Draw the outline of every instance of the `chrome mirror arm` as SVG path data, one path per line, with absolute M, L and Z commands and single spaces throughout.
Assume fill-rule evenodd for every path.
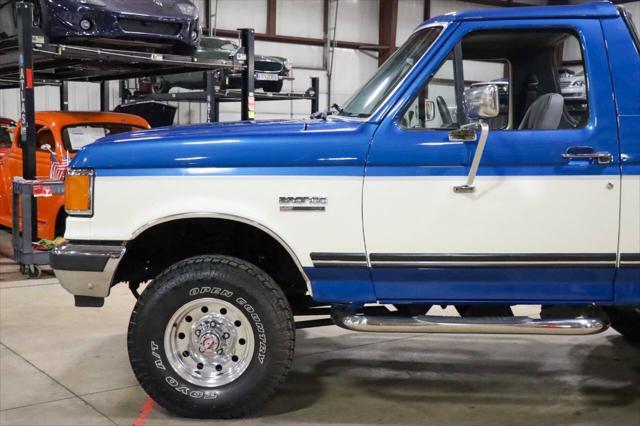
M 453 190 L 456 193 L 470 193 L 475 191 L 474 183 L 489 133 L 489 125 L 483 121 L 479 121 L 471 124 L 480 129 L 480 135 L 475 153 L 472 161 L 465 185 L 454 186 Z

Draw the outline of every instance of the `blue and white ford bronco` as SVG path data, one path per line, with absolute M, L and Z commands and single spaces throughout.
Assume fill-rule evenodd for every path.
M 329 304 L 335 324 L 349 329 L 372 332 L 586 334 L 601 332 L 610 325 L 629 339 L 640 339 L 640 67 L 638 36 L 626 11 L 604 2 L 589 5 L 498 9 L 452 14 L 425 21 L 344 106 L 307 120 L 220 123 L 167 128 L 110 136 L 84 148 L 74 159 L 66 181 L 67 241 L 53 252 L 52 264 L 58 277 L 80 306 L 101 306 L 114 284 L 127 281 L 135 294 L 140 283 L 149 282 L 136 302 L 128 332 L 128 349 L 133 370 L 145 391 L 159 404 L 180 416 L 233 418 L 253 411 L 274 393 L 292 364 L 295 333 L 294 313 Z M 559 69 L 584 73 L 585 97 L 563 97 Z M 541 305 L 540 317 L 514 317 L 512 305 Z M 453 305 L 461 315 L 450 317 L 427 314 L 432 305 Z

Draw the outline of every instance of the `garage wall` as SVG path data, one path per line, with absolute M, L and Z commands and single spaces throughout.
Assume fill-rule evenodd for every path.
M 320 105 L 323 109 L 327 104 L 328 80 L 323 66 L 324 60 L 324 49 L 319 46 L 298 46 L 293 44 L 256 41 L 256 52 L 288 57 L 294 66 L 294 81 L 285 83 L 285 90 L 304 91 L 310 87 L 310 76 L 320 77 Z M 378 0 L 339 0 L 336 27 L 336 38 L 340 40 L 361 42 L 365 44 L 378 44 L 378 18 L 379 5 Z M 331 86 L 332 102 L 342 103 L 376 71 L 378 65 L 377 59 L 364 52 L 347 49 L 335 49 L 334 56 L 333 80 Z M 277 34 L 317 38 L 323 38 L 323 0 L 277 0 L 276 30 Z M 310 101 L 279 101 L 277 102 L 256 102 L 256 114 L 260 119 L 309 117 L 310 109 Z M 235 29 L 241 26 L 236 20 L 225 13 L 221 6 L 231 0 L 219 0 L 217 26 L 222 29 Z M 203 120 L 206 112 L 206 106 L 200 106 L 187 111 L 181 106 L 179 117 L 179 123 Z M 221 104 L 220 120 L 236 120 L 240 114 L 240 107 L 238 103 Z M 253 0 L 245 2 L 246 8 L 260 17 L 264 24 L 266 20 L 266 0 Z M 263 24 L 263 29 L 258 32 L 267 30 Z M 334 26 L 332 20 L 328 26 Z
M 323 65 L 323 48 L 319 46 L 303 46 L 290 44 L 256 41 L 256 52 L 266 54 L 289 57 L 294 66 L 295 81 L 285 83 L 285 90 L 304 91 L 310 86 L 310 76 L 320 76 L 321 108 L 327 105 L 328 80 Z M 332 101 L 341 104 L 374 73 L 378 65 L 377 60 L 371 53 L 346 49 L 335 49 L 334 58 L 333 79 L 331 87 Z M 378 36 L 379 0 L 338 0 L 337 39 L 377 44 Z M 323 0 L 277 0 L 277 34 L 318 38 L 323 38 Z M 223 29 L 236 29 L 242 27 L 253 27 L 258 32 L 266 32 L 267 0 L 218 0 L 217 27 Z M 256 106 L 257 118 L 262 119 L 300 117 L 308 117 L 310 106 L 309 101 L 278 101 L 274 102 L 258 102 Z M 402 44 L 422 20 L 424 7 L 423 0 L 398 0 L 397 45 Z M 88 83 L 72 83 L 69 96 L 70 110 L 99 110 L 99 85 Z M 176 103 L 179 109 L 175 123 L 180 124 L 205 121 L 206 106 L 198 103 Z M 432 16 L 463 10 L 488 7 L 465 1 L 449 0 L 432 0 L 431 9 Z M 36 110 L 55 110 L 59 108 L 58 88 L 52 87 L 36 88 Z M 19 114 L 19 99 L 17 90 L 2 90 L 0 94 L 0 115 L 17 118 Z M 222 104 L 220 118 L 224 121 L 239 119 L 240 113 L 239 103 Z M 624 4 L 633 15 L 636 26 L 640 29 L 640 1 Z M 113 108 L 119 102 L 117 83 L 112 81 L 110 103 Z M 545 4 L 546 0 L 525 0 L 530 3 Z M 202 11 L 203 0 L 196 1 Z

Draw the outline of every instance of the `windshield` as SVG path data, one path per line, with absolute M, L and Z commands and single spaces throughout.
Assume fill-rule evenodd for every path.
M 414 66 L 432 44 L 441 31 L 443 27 L 430 27 L 416 32 L 411 35 L 405 44 L 401 47 L 382 65 L 368 82 L 348 100 L 339 114 L 354 117 L 367 117 L 371 115 Z
M 210 49 L 218 49 L 231 52 L 237 49 L 238 47 L 234 42 L 226 39 L 220 38 L 203 38 L 201 41 L 201 46 Z
M 67 151 L 71 152 L 75 152 L 87 145 L 94 142 L 98 139 L 107 136 L 130 131 L 141 130 L 142 128 L 134 125 L 119 123 L 95 123 L 91 124 L 87 124 L 68 126 L 63 129 L 62 133 L 64 146 Z

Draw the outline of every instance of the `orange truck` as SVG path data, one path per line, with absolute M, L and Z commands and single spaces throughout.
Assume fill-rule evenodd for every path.
M 53 154 L 60 164 L 67 158 L 71 159 L 79 149 L 101 137 L 119 133 L 151 128 L 146 120 L 136 115 L 106 112 L 75 112 L 58 111 L 54 112 L 37 112 L 35 116 L 36 136 L 36 175 L 38 179 L 49 179 Z M 3 148 L 0 154 L 0 226 L 11 227 L 12 191 L 13 177 L 22 176 L 22 166 L 23 156 L 20 137 L 21 125 L 18 121 L 15 128 L 10 146 Z M 64 196 L 60 195 L 47 198 L 38 198 L 37 206 L 38 237 L 48 239 L 53 239 L 64 234 L 65 223 Z

